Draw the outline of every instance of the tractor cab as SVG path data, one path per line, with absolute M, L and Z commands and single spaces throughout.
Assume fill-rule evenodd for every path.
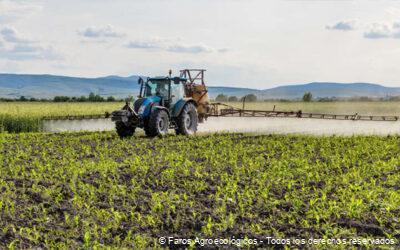
M 159 97 L 161 102 L 162 102 L 162 106 L 169 108 L 185 97 L 185 85 L 187 80 L 185 78 L 177 77 L 156 77 L 152 78 L 149 78 L 146 82 L 138 80 L 141 85 L 140 93 L 139 98 Z

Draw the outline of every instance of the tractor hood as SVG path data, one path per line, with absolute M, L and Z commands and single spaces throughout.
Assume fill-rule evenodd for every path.
M 161 101 L 161 97 L 157 96 L 153 96 L 149 97 L 146 97 L 142 103 L 139 109 L 138 108 L 138 113 L 139 117 L 143 119 L 149 117 L 151 112 L 151 109 L 153 105 L 160 102 Z

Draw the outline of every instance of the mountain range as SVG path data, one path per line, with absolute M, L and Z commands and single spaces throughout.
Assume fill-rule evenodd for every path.
M 129 95 L 136 96 L 139 91 L 139 86 L 137 82 L 140 76 L 135 75 L 127 77 L 113 76 L 94 78 L 72 77 L 52 75 L 7 74 L 0 74 L 0 97 L 7 98 L 18 98 L 21 96 L 39 98 L 52 98 L 55 96 L 86 96 L 91 92 L 104 96 L 112 96 L 122 98 L 129 96 Z M 368 96 L 369 97 L 378 97 L 395 96 L 400 95 L 400 87 L 386 87 L 378 84 L 366 83 L 346 83 L 324 82 L 312 82 L 314 83 L 288 85 L 267 89 L 258 89 L 234 87 L 216 86 L 209 86 L 209 93 L 211 98 L 215 98 L 219 94 L 241 97 L 247 94 L 255 94 L 260 99 L 298 99 L 302 97 L 305 92 L 311 92 L 315 98 L 334 97 L 342 98 Z

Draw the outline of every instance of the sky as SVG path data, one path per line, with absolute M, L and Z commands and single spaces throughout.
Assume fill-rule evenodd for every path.
M 257 88 L 262 89 L 283 85 L 323 81 L 348 83 L 353 82 L 367 82 L 400 87 L 400 1 L 394 0 L 68 0 L 0 0 L 0 73 L 47 74 L 87 77 L 143 75 L 149 76 L 166 75 L 170 68 L 176 74 L 183 68 L 206 68 L 206 81 L 209 85 Z

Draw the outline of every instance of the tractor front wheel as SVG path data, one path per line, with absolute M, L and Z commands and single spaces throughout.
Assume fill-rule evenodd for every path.
M 178 117 L 177 119 L 177 123 L 176 134 L 187 135 L 192 135 L 196 133 L 198 125 L 198 115 L 196 107 L 191 103 L 187 103 L 184 107 L 181 113 Z
M 169 118 L 168 114 L 165 110 L 161 109 L 155 109 L 151 114 L 147 125 L 149 125 L 145 129 L 146 135 L 151 137 L 160 136 L 166 135 L 168 133 L 169 125 Z
M 118 135 L 122 138 L 129 137 L 133 136 L 134 133 L 136 128 L 133 126 L 128 126 L 126 125 L 122 122 L 116 122 L 116 130 Z

